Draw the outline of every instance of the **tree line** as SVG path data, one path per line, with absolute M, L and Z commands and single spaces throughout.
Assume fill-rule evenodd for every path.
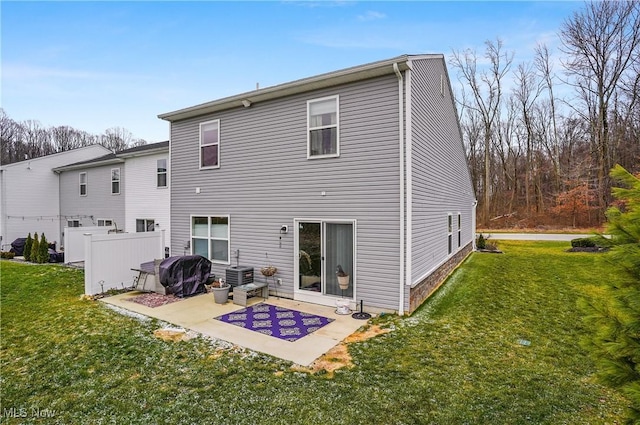
M 144 139 L 135 138 L 131 132 L 121 127 L 110 128 L 100 135 L 93 134 L 67 126 L 55 126 L 45 127 L 38 121 L 33 120 L 15 121 L 8 116 L 4 109 L 0 108 L 0 164 L 8 164 L 24 160 L 66 151 L 96 144 L 100 144 L 113 151 L 117 151 L 132 147 L 147 144 Z
M 537 45 L 530 62 L 514 63 L 514 52 L 507 51 L 500 39 L 486 41 L 484 51 L 466 50 L 453 52 L 450 61 L 462 86 L 457 95 L 461 125 L 470 170 L 478 201 L 478 224 L 483 227 L 530 227 L 538 225 L 597 226 L 604 222 L 604 213 L 611 200 L 610 169 L 617 163 L 633 173 L 640 171 L 640 1 L 597 1 L 589 3 L 566 19 L 559 30 L 560 51 L 555 53 L 543 44 Z

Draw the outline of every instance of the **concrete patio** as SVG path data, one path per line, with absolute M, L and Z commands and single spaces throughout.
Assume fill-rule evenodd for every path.
M 133 291 L 101 299 L 102 302 L 167 322 L 179 327 L 197 332 L 210 337 L 226 341 L 248 349 L 264 353 L 305 366 L 311 365 L 314 361 L 368 322 L 355 319 L 348 315 L 338 315 L 333 308 L 286 299 L 271 297 L 264 301 L 270 304 L 334 319 L 331 323 L 293 342 L 287 341 L 220 321 L 213 318 L 244 308 L 230 300 L 225 304 L 215 304 L 213 294 L 202 294 L 158 307 L 151 308 L 129 300 L 142 293 Z M 249 301 L 249 306 L 263 301 L 262 298 L 255 297 Z

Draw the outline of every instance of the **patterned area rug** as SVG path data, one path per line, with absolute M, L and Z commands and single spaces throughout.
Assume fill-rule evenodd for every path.
M 215 319 L 288 341 L 295 341 L 321 328 L 334 320 L 324 317 L 288 309 L 287 308 L 261 303 L 234 312 L 217 317 Z
M 131 298 L 127 300 L 133 302 L 153 308 L 183 300 L 182 299 L 172 294 L 168 295 L 164 295 L 157 293 L 144 293 L 144 294 Z

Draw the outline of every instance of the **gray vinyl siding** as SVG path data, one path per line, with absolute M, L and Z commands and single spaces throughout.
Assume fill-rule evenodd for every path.
M 280 295 L 292 296 L 294 287 L 294 218 L 356 219 L 357 268 L 356 299 L 382 308 L 397 309 L 399 285 L 399 201 L 398 93 L 396 76 L 390 75 L 360 82 L 287 97 L 173 123 L 171 129 L 171 240 L 173 254 L 190 253 L 186 247 L 190 237 L 190 219 L 191 215 L 214 216 L 230 215 L 230 232 L 231 264 L 235 265 L 234 251 L 240 249 L 239 265 L 254 266 L 258 277 L 260 267 L 266 265 L 266 252 L 271 263 L 278 268 L 283 285 L 278 288 Z M 339 94 L 340 158 L 307 159 L 307 100 Z M 199 122 L 220 119 L 220 169 L 199 170 Z M 226 266 L 214 264 L 213 272 L 223 276 Z M 279 230 L 284 223 L 291 229 L 288 234 L 280 235 Z
M 117 225 L 118 229 L 124 229 L 125 223 L 125 172 L 124 163 L 117 165 L 108 165 L 77 170 L 64 171 L 60 173 L 60 212 L 62 229 L 66 226 L 67 220 L 77 216 L 82 226 L 96 226 L 98 219 L 112 219 Z M 111 168 L 120 168 L 120 194 L 116 195 L 111 194 Z M 79 196 L 79 175 L 82 171 L 87 173 L 87 196 Z
M 457 212 L 461 213 L 462 223 L 461 248 L 473 241 L 472 223 L 473 203 L 475 198 L 467 166 L 466 158 L 457 122 L 457 117 L 445 67 L 443 60 L 431 59 L 413 61 L 411 75 L 411 105 L 412 173 L 412 266 L 411 277 L 413 285 L 449 257 L 447 235 L 447 213 L 453 213 L 453 255 L 457 250 Z M 441 75 L 444 76 L 444 97 L 440 89 Z

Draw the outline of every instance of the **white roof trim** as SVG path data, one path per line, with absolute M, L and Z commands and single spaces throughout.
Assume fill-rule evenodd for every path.
M 412 56 L 404 55 L 398 57 L 323 74 L 232 96 L 167 113 L 157 115 L 161 119 L 172 122 L 190 118 L 236 107 L 243 107 L 243 101 L 248 100 L 251 104 L 304 92 L 376 77 L 389 74 L 394 74 L 393 64 L 397 63 L 401 71 L 409 69 L 408 61 L 412 58 L 416 59 L 425 58 L 443 58 L 443 55 L 432 55 Z

